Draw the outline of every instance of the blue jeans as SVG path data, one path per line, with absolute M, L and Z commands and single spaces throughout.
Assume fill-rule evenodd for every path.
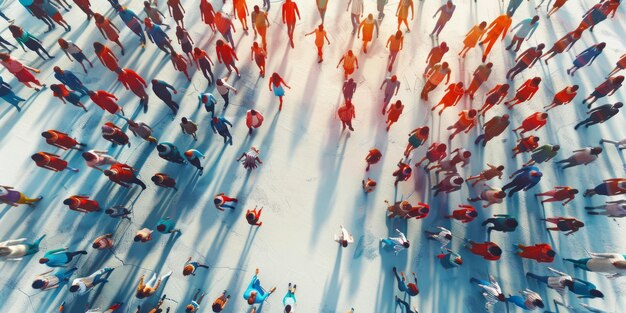
M 507 299 L 508 302 L 511 302 L 519 307 L 523 309 L 528 309 L 525 302 L 525 298 L 522 298 L 524 297 L 517 295 L 515 295 L 508 298 Z

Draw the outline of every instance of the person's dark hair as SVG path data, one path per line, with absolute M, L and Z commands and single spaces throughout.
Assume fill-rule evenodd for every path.
M 42 132 L 41 135 L 42 137 L 47 138 L 51 138 L 52 136 L 52 134 L 50 132 L 46 131 L 44 132 Z
M 86 161 L 91 161 L 95 159 L 97 157 L 92 154 L 93 153 L 88 152 L 84 152 L 83 151 L 82 156 Z
M 482 29 L 486 28 L 487 24 L 487 23 L 486 21 L 482 21 L 479 25 L 479 28 Z
M 216 42 L 216 46 L 222 46 L 224 45 L 224 41 L 220 39 L 219 38 Z
M 75 292 L 79 290 L 79 286 L 77 285 L 73 285 L 69 287 L 69 291 L 71 292 Z
M 601 43 L 597 45 L 597 48 L 601 50 L 602 50 L 606 47 L 606 43 L 605 42 L 601 42 Z
M 488 248 L 488 251 L 491 255 L 496 256 L 500 256 L 502 253 L 502 251 L 500 247 L 496 246 L 492 246 Z
M 291 305 L 286 305 L 285 310 L 286 313 L 290 313 L 291 311 Z
M 213 313 L 214 312 L 221 312 L 222 310 L 222 308 L 220 304 L 214 303 L 212 306 Z
M 506 197 L 506 193 L 505 192 L 501 190 L 502 191 L 497 192 L 494 196 L 497 198 L 504 199 Z
M 447 148 L 446 144 L 443 143 L 441 144 L 437 147 L 437 149 L 440 153 L 441 152 L 445 151 Z
M 92 248 L 97 249 L 101 248 L 100 247 L 100 243 L 99 242 L 95 242 L 92 244 Z
M 63 202 L 63 204 L 68 205 L 72 204 L 73 202 L 73 200 L 68 198 L 69 199 L 65 199 Z
M 533 304 L 538 307 L 540 308 L 544 308 L 544 304 L 542 300 L 538 299 L 537 299 L 533 301 Z
M 448 240 L 452 240 L 452 238 L 453 238 L 451 234 L 447 234 L 443 237 L 446 238 Z
M 557 253 L 553 250 L 549 250 L 548 249 L 547 254 L 549 257 L 554 257 L 556 254 Z
M 106 209 L 105 212 L 107 214 L 112 214 L 114 211 L 113 210 L 109 208 L 110 209 Z
M 32 287 L 32 288 L 37 289 L 41 289 L 45 284 L 43 280 L 38 279 L 34 281 L 33 280 Z
M 429 127 L 427 126 L 425 126 L 420 129 L 420 134 L 425 135 L 427 135 L 429 132 Z
M 459 185 L 463 184 L 464 180 L 462 177 L 458 177 L 453 180 L 453 182 L 458 185 Z
M 136 242 L 139 242 L 142 238 L 142 236 L 140 235 L 136 235 L 133 240 Z
M 246 216 L 246 220 L 250 221 L 254 220 L 255 216 L 253 213 L 247 213 Z
M 468 116 L 471 117 L 475 117 L 477 114 L 477 110 L 473 109 L 470 109 L 468 112 Z
M 580 192 L 576 189 L 571 189 L 570 192 L 572 194 L 577 194 Z
M 545 48 L 545 44 L 541 43 L 537 46 L 538 51 L 539 50 L 541 50 Z
M 45 258 L 40 258 L 38 262 L 41 264 L 46 264 L 44 263 L 48 262 L 49 259 Z
M 447 62 L 443 62 L 441 66 L 443 69 L 447 69 L 449 66 L 449 64 Z
M 166 227 L 164 224 L 158 224 L 160 225 L 156 225 L 158 226 L 156 227 L 158 231 L 162 232 L 165 231 Z
M 540 85 L 538 84 L 543 80 L 539 77 L 535 77 L 531 80 L 532 84 L 536 85 Z
M 591 149 L 591 154 L 597 155 L 603 152 L 603 148 L 599 147 L 594 147 L 592 148 Z
M 403 243 L 403 247 L 408 248 L 410 247 L 410 243 L 407 241 Z
M 498 294 L 497 298 L 499 299 L 497 300 L 504 302 L 506 299 L 504 295 L 505 294 L 500 293 L 501 294 Z
M 478 216 L 478 213 L 475 211 L 471 211 L 467 214 L 471 217 L 475 217 Z
M 510 218 L 504 221 L 505 226 L 509 227 L 510 228 L 516 228 L 518 225 L 518 223 L 516 219 Z
M 584 227 L 586 225 L 582 222 L 580 221 L 577 221 L 573 222 L 573 225 L 578 228 Z
M 533 16 L 532 20 L 533 22 L 537 22 L 539 20 L 539 16 L 535 15 L 536 16 Z
M 486 64 L 487 69 L 488 68 L 492 68 L 493 67 L 493 63 L 491 62 L 490 62 Z M 507 85 L 509 84 L 504 84 Z
M 505 167 L 502 165 L 501 165 L 497 167 L 497 170 L 502 171 L 503 171 Z
M 104 170 L 103 174 L 108 177 L 113 175 L 114 173 L 110 170 Z
M 468 158 L 472 156 L 470 155 L 472 155 L 470 151 L 464 151 L 462 155 L 464 158 Z
M 193 312 L 194 309 L 192 305 L 187 305 L 185 311 L 186 312 Z
M 592 289 L 591 291 L 590 289 L 590 295 L 591 295 L 596 298 L 604 298 L 604 296 L 602 292 L 596 289 Z
M 41 161 L 43 160 L 43 156 L 37 153 L 35 155 L 34 153 L 31 157 L 32 160 L 37 161 L 35 162 Z
M 163 152 L 167 149 L 166 148 L 164 145 L 160 144 L 158 146 L 157 144 L 157 149 L 159 152 Z
M 623 105 L 623 103 L 622 102 L 618 102 L 613 105 L 613 106 L 617 108 L 621 108 Z
M 348 241 L 346 240 L 342 240 L 341 243 L 342 247 L 344 247 L 344 248 L 348 247 Z

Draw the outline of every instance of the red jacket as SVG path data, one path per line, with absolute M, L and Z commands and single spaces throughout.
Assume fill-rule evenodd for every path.
M 100 210 L 99 203 L 95 200 L 88 199 L 87 197 L 81 196 L 73 196 L 69 197 L 73 202 L 72 204 L 68 205 L 70 210 L 75 210 L 80 209 L 85 210 L 91 212 L 98 211 Z
M 53 134 L 53 138 L 46 138 L 46 143 L 50 144 L 51 145 L 56 146 L 64 150 L 66 150 L 73 147 L 79 143 L 75 140 L 76 139 L 70 137 L 66 134 L 55 130 L 48 130 L 47 133 Z
M 40 152 L 36 153 L 44 157 L 44 160 L 40 162 L 35 162 L 37 166 L 44 168 L 45 168 L 45 166 L 51 167 L 53 171 L 62 171 L 66 168 L 67 168 L 68 163 L 64 160 L 57 156 L 56 155 L 44 152 Z
M 97 105 L 102 109 L 112 114 L 115 114 L 121 110 L 121 107 L 116 103 L 114 95 L 103 90 L 98 90 L 90 95 L 90 99 Z
M 475 208 L 471 207 L 467 207 L 467 208 L 460 209 L 458 210 L 454 210 L 451 216 L 453 219 L 461 221 L 464 223 L 467 223 L 472 221 L 476 218 L 469 216 L 470 211 L 471 212 L 476 212 Z
M 162 181 L 160 182 L 155 182 L 156 185 L 159 186 L 167 188 L 172 188 L 176 186 L 176 181 L 172 178 L 166 175 L 167 174 L 158 173 L 154 175 L 162 179 Z
M 543 120 L 539 120 L 539 116 L 543 113 L 537 112 L 533 114 L 524 119 L 521 126 L 525 131 L 529 131 L 539 127 L 543 127 L 547 123 L 547 119 Z
M 216 51 L 218 58 L 218 60 L 220 60 L 225 64 L 232 64 L 237 57 L 234 51 L 228 44 L 224 43 L 221 47 L 216 47 Z
M 132 70 L 127 68 L 122 70 L 122 71 L 118 76 L 118 80 L 125 86 L 131 90 L 143 90 L 146 86 L 146 82 L 142 77 Z
M 110 180 L 116 183 L 125 183 L 130 182 L 135 179 L 135 175 L 132 167 L 126 164 L 120 163 L 116 163 L 111 166 L 109 170 L 114 172 L 116 174 L 109 176 Z
M 470 247 L 469 250 L 474 254 L 482 256 L 484 259 L 489 260 L 495 261 L 500 259 L 500 256 L 496 256 L 489 253 L 488 249 L 492 247 L 498 247 L 498 245 L 492 242 L 478 243 L 472 242 Z
M 537 244 L 533 246 L 528 246 L 523 248 L 519 248 L 522 250 L 518 254 L 521 258 L 533 259 L 541 263 L 541 262 L 550 263 L 554 261 L 554 257 L 548 256 L 548 251 L 554 251 L 549 244 Z

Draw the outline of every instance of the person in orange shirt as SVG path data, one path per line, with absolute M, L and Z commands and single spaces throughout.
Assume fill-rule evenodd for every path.
M 267 29 L 270 25 L 267 12 L 261 11 L 259 7 L 255 5 L 251 14 L 251 20 L 255 34 L 256 35 L 258 33 L 262 40 L 263 49 L 267 51 Z
M 515 97 L 513 99 L 509 100 L 504 103 L 508 108 L 508 109 L 512 109 L 515 105 L 531 100 L 538 90 L 540 82 L 543 80 L 539 77 L 535 77 L 528 80 L 521 86 L 517 89 Z
M 366 171 L 369 171 L 371 165 L 376 164 L 380 161 L 382 157 L 382 153 L 376 148 L 372 148 L 368 153 L 365 159 L 367 164 Z
M 463 131 L 467 133 L 476 125 L 477 121 L 477 111 L 474 109 L 465 110 L 461 111 L 458 115 L 459 119 L 455 124 L 446 128 L 449 130 L 454 129 L 454 131 L 449 137 L 450 141 L 459 133 Z
M 502 39 L 503 41 L 512 23 L 512 12 L 508 12 L 499 16 L 487 27 L 486 32 L 486 38 L 481 41 L 480 44 L 481 46 L 487 43 L 487 47 L 485 49 L 483 53 L 482 62 L 485 62 L 486 59 L 497 40 L 502 35 L 501 41 Z
M 83 150 L 77 147 L 78 146 L 83 147 L 87 145 L 80 143 L 75 139 L 71 137 L 67 134 L 59 131 L 53 130 L 48 130 L 40 134 L 46 139 L 46 143 L 64 150 L 73 149 L 81 151 Z
M 323 24 L 320 24 L 317 28 L 309 33 L 305 34 L 305 36 L 315 34 L 315 44 L 317 48 L 318 58 L 318 63 L 324 62 L 323 61 L 323 52 L 322 50 L 324 45 L 324 41 L 325 39 L 329 46 L 330 42 L 328 38 L 327 33 L 324 29 L 324 28 Z
M 398 52 L 403 49 L 403 43 L 404 39 L 402 31 L 398 30 L 395 34 L 390 36 L 386 44 L 389 49 L 389 55 L 387 64 L 387 68 L 388 72 L 391 72 L 394 64 L 396 60 Z
M 410 28 L 408 24 L 408 13 L 410 8 L 411 14 L 411 20 L 415 19 L 414 18 L 414 5 L 413 0 L 400 0 L 398 4 L 398 9 L 397 7 L 396 15 L 398 18 L 398 28 L 397 30 L 399 31 L 402 23 L 404 23 L 405 24 L 407 28 L 407 32 L 410 32 Z
M 556 253 L 549 244 L 542 243 L 544 244 L 537 244 L 533 246 L 526 246 L 519 244 L 513 246 L 517 249 L 516 254 L 523 258 L 532 259 L 536 260 L 539 263 L 549 263 L 553 262 L 555 257 Z
M 245 0 L 234 0 L 233 3 L 233 8 L 237 17 L 240 21 L 243 29 L 246 34 L 249 29 L 247 23 L 247 15 L 249 14 L 249 10 L 247 6 L 247 4 Z
M 118 62 L 119 60 L 112 50 L 99 42 L 94 42 L 93 45 L 95 54 L 105 67 L 112 71 L 116 71 L 119 67 Z
M 230 74 L 232 71 L 233 67 L 238 77 L 240 77 L 239 71 L 235 64 L 235 60 L 238 60 L 237 56 L 233 48 L 221 40 L 216 40 L 216 52 L 219 63 L 224 63 Z
M 353 50 L 348 50 L 348 52 L 342 56 L 342 57 L 336 67 L 338 68 L 341 64 L 343 61 L 344 74 L 345 78 L 343 79 L 347 80 L 350 75 L 354 73 L 356 67 L 357 70 L 359 68 L 357 56 L 351 51 Z
M 463 223 L 468 223 L 474 220 L 478 215 L 477 211 L 476 210 L 473 206 L 464 204 L 460 204 L 458 210 L 454 210 L 451 215 L 448 215 L 444 217 L 449 218 L 461 221 Z
M 388 115 L 387 120 L 387 125 L 386 129 L 388 132 L 391 126 L 391 125 L 395 123 L 399 118 L 403 111 L 404 107 L 404 106 L 401 101 L 402 100 L 397 100 L 395 104 L 391 106 L 390 107 L 387 112 Z
M 94 18 L 95 24 L 98 29 L 104 38 L 116 43 L 121 49 L 121 54 L 124 55 L 124 47 L 119 40 L 119 35 L 120 31 L 109 19 L 98 13 L 94 13 Z
M 578 85 L 575 85 L 566 87 L 557 93 L 556 93 L 552 102 L 550 105 L 544 107 L 547 113 L 549 110 L 561 105 L 569 104 L 577 95 L 577 91 L 580 87 Z
M 372 14 L 369 14 L 366 19 L 363 20 L 359 25 L 357 32 L 357 38 L 359 38 L 362 30 L 363 36 L 363 43 L 362 48 L 364 53 L 367 53 L 367 45 L 373 38 L 374 27 L 376 30 L 376 38 L 378 38 L 379 32 L 379 26 L 378 21 L 374 18 Z
M 481 256 L 486 260 L 495 261 L 500 259 L 502 253 L 502 249 L 496 244 L 492 242 L 479 243 L 469 240 L 465 246 L 468 250 L 474 254 Z
M 462 50 L 457 54 L 463 58 L 464 58 L 469 50 L 475 47 L 480 39 L 486 32 L 487 23 L 484 21 L 479 24 L 474 26 L 473 26 L 471 30 L 467 33 L 465 38 L 463 42 L 464 46 Z
M 233 47 L 235 46 L 233 38 L 231 33 L 237 33 L 233 25 L 231 20 L 227 17 L 223 16 L 221 12 L 217 12 L 215 15 L 214 21 L 216 28 L 220 33 L 224 39 L 230 43 Z
M 282 17 L 283 23 L 287 25 L 288 34 L 290 42 L 291 48 L 295 48 L 293 40 L 293 34 L 295 29 L 296 19 L 296 14 L 298 19 L 301 19 L 297 4 L 291 0 L 286 0 L 282 7 Z
M 257 42 L 254 42 L 251 48 L 251 60 L 254 60 L 260 71 L 260 76 L 263 77 L 265 76 L 265 60 L 267 57 L 265 50 L 261 47 L 259 46 Z
M 104 175 L 108 177 L 112 181 L 126 188 L 130 188 L 130 184 L 136 184 L 141 186 L 142 190 L 146 190 L 146 185 L 142 181 L 137 178 L 135 174 L 136 170 L 130 166 L 126 164 L 120 163 L 116 163 L 112 165 L 111 164 L 110 169 L 104 171 Z
M 58 172 L 62 171 L 66 169 L 70 170 L 74 172 L 78 172 L 80 170 L 68 166 L 68 162 L 62 159 L 57 155 L 45 152 L 39 152 L 32 155 L 31 158 L 35 163 L 39 167 L 54 171 L 54 172 Z
M 449 107 L 454 106 L 458 103 L 464 94 L 463 82 L 459 82 L 455 84 L 450 84 L 446 90 L 446 94 L 442 97 L 441 101 L 430 110 L 434 111 L 438 106 L 443 105 L 443 108 L 439 111 L 438 115 L 441 115 L 444 110 Z
M 350 101 L 346 101 L 344 106 L 343 106 L 339 108 L 337 113 L 342 123 L 342 128 L 344 131 L 347 125 L 350 131 L 354 131 L 353 127 L 352 126 L 352 119 L 355 118 L 355 111 L 354 107 Z
M 99 203 L 95 200 L 90 199 L 86 196 L 75 195 L 71 196 L 63 201 L 63 204 L 68 205 L 69 209 L 83 213 L 96 212 L 101 210 Z

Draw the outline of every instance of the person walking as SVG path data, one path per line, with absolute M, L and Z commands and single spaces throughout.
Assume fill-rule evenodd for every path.
M 128 129 L 132 132 L 134 136 L 141 138 L 151 143 L 157 143 L 157 139 L 156 138 L 152 136 L 153 132 L 152 128 L 148 125 L 145 123 L 141 121 L 134 121 L 130 119 L 127 120 L 128 126 L 129 124 Z
M 586 147 L 586 148 L 575 150 L 573 151 L 573 155 L 566 159 L 556 162 L 558 164 L 564 164 L 562 169 L 564 169 L 580 165 L 587 165 L 595 161 L 603 150 L 601 147 Z
M 177 94 L 178 92 L 176 88 L 162 80 L 153 79 L 151 82 L 152 84 L 152 89 L 156 96 L 160 99 L 169 107 L 175 117 L 176 113 L 177 114 L 179 107 L 178 103 L 172 99 L 172 93 Z
M 184 155 L 188 162 L 199 170 L 200 177 L 203 173 L 203 169 L 204 169 L 201 164 L 200 159 L 204 159 L 205 155 L 195 149 L 188 149 L 184 154 Z
M 285 92 L 282 86 L 284 86 L 288 88 L 288 89 L 292 89 L 291 88 L 278 73 L 273 73 L 269 82 L 269 90 L 271 91 L 273 90 L 275 96 L 279 98 L 279 111 L 283 110 L 282 109 L 283 103 L 283 99 Z
M 0 260 L 14 260 L 19 261 L 23 259 L 24 257 L 35 254 L 39 251 L 39 245 L 46 235 L 44 234 L 32 243 L 26 243 L 27 238 L 22 238 L 13 240 L 9 240 L 0 242 Z
M 511 18 L 513 14 L 510 12 L 508 12 L 499 16 L 487 27 L 485 37 L 485 38 L 478 44 L 482 46 L 488 44 L 483 52 L 482 62 L 486 61 L 487 57 L 500 36 L 502 37 L 501 40 L 503 40 L 507 33 L 509 28 L 512 24 L 512 20 Z
M 157 173 L 153 175 L 151 179 L 157 186 L 165 188 L 171 188 L 178 192 L 175 179 L 164 173 Z
M 287 30 L 290 43 L 292 50 L 295 46 L 293 40 L 293 34 L 295 29 L 296 23 L 296 15 L 299 21 L 300 19 L 300 13 L 297 5 L 294 1 L 290 0 L 286 0 L 283 4 L 281 10 L 283 23 L 287 25 Z M 362 4 L 362 0 L 354 0 L 357 1 L 361 1 Z M 356 29 L 354 25 L 353 24 L 353 28 Z M 269 5 L 268 8 L 269 11 Z
M 197 142 L 197 135 L 196 133 L 198 129 L 198 125 L 185 117 L 181 117 L 181 121 L 179 124 L 183 133 L 184 134 L 188 134 L 192 136 L 195 142 L 196 140 Z
M 262 226 L 263 222 L 259 222 L 263 207 L 257 210 L 257 209 L 256 205 L 255 208 L 251 210 L 249 208 L 246 212 L 245 217 L 248 224 L 252 226 Z
M 262 114 L 253 109 L 246 111 L 246 126 L 247 126 L 249 130 L 248 134 L 251 135 L 253 131 L 253 129 L 259 128 L 262 124 L 264 120 L 264 118 Z
M 86 277 L 80 277 L 73 280 L 69 290 L 72 293 L 78 292 L 79 295 L 84 295 L 93 289 L 98 285 L 103 284 L 109 282 L 107 278 L 114 269 L 110 267 L 105 267 Z
M 86 255 L 88 252 L 83 250 L 67 252 L 68 248 L 60 248 L 58 249 L 54 249 L 46 252 L 43 257 L 39 259 L 39 264 L 44 264 L 50 267 L 64 267 L 72 261 L 75 256 L 82 255 Z
M 99 205 L 98 201 L 90 199 L 86 196 L 79 195 L 71 196 L 63 201 L 63 204 L 67 205 L 70 210 L 77 211 L 83 213 L 87 213 L 101 211 L 100 205 Z
M 239 199 L 226 196 L 223 192 L 214 196 L 214 202 L 216 209 L 221 210 L 219 211 L 224 211 L 224 208 L 229 208 L 234 211 L 236 205 L 226 204 L 230 202 L 237 203 Z
M 214 133 L 216 133 L 223 137 L 224 140 L 224 144 L 228 144 L 233 145 L 232 136 L 230 133 L 228 126 L 232 127 L 233 126 L 230 121 L 228 121 L 225 117 L 221 116 L 219 117 L 214 117 L 211 121 L 211 127 Z
M 58 155 L 50 153 L 44 152 L 37 152 L 30 157 L 35 163 L 39 167 L 50 170 L 56 172 L 60 172 L 66 169 L 74 172 L 78 172 L 79 170 L 75 168 L 68 166 L 68 162 L 64 160 Z
M 162 281 L 168 278 L 172 273 L 172 271 L 170 271 L 157 279 L 157 274 L 153 273 L 151 278 L 146 282 L 144 283 L 145 274 L 140 277 L 140 280 L 135 294 L 136 298 L 141 299 L 147 298 L 156 293 L 160 286 Z
M 104 175 L 108 177 L 111 181 L 122 186 L 126 188 L 131 188 L 130 184 L 136 184 L 140 186 L 144 190 L 148 187 L 139 179 L 137 177 L 135 173 L 138 172 L 134 168 L 126 164 L 120 163 L 115 164 L 111 165 L 109 169 L 104 171 Z
M 158 155 L 162 158 L 168 161 L 181 164 L 187 164 L 177 147 L 173 144 L 169 142 L 160 142 L 157 146 Z

